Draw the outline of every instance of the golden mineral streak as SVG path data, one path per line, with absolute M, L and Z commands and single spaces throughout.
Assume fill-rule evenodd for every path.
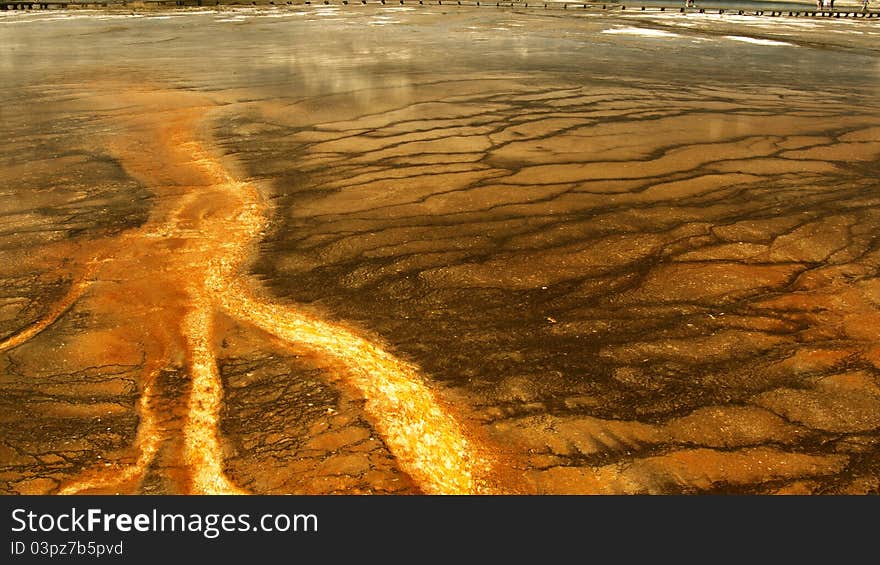
M 138 403 L 139 424 L 135 443 L 139 450 L 138 458 L 135 463 L 121 468 L 114 466 L 95 476 L 78 480 L 59 489 L 58 494 L 74 494 L 96 489 L 102 489 L 112 486 L 121 485 L 143 476 L 155 456 L 162 439 L 162 434 L 156 419 L 156 411 L 153 406 L 155 393 L 155 383 L 159 370 L 151 370 L 146 379 Z
M 346 366 L 346 381 L 366 398 L 365 409 L 390 450 L 397 458 L 402 468 L 429 494 L 464 494 L 477 492 L 474 478 L 477 462 L 467 441 L 455 420 L 441 409 L 430 390 L 420 380 L 414 368 L 400 361 L 379 347 L 341 327 L 308 317 L 292 309 L 282 308 L 254 300 L 238 287 L 221 296 L 221 303 L 228 312 L 286 341 L 337 359 Z
M 192 491 L 204 494 L 245 494 L 224 475 L 222 450 L 218 436 L 218 416 L 222 399 L 222 383 L 218 373 L 214 355 L 210 345 L 211 338 L 212 312 L 207 308 L 198 308 L 185 315 L 184 328 L 191 357 L 192 387 L 190 397 L 187 422 L 184 430 L 185 440 L 184 456 L 187 464 L 192 468 Z
M 431 391 L 424 385 L 413 367 L 399 360 L 376 345 L 342 327 L 315 319 L 292 308 L 272 304 L 253 298 L 235 278 L 253 239 L 265 225 L 261 195 L 252 184 L 236 182 L 223 167 L 198 145 L 190 144 L 188 148 L 194 155 L 196 163 L 222 182 L 217 185 L 226 189 L 230 201 L 238 201 L 240 205 L 233 224 L 241 236 L 226 243 L 227 252 L 214 260 L 206 283 L 209 291 L 226 312 L 237 319 L 249 322 L 291 344 L 304 347 L 342 363 L 347 369 L 344 379 L 366 399 L 366 412 L 401 466 L 428 494 L 463 494 L 477 492 L 474 474 L 477 461 L 457 422 L 440 407 Z M 216 409 L 204 407 L 198 428 L 216 430 Z M 204 373 L 216 372 L 212 357 L 205 345 Z M 198 392 L 194 381 L 194 398 L 201 396 L 220 399 L 219 382 L 216 393 Z M 217 451 L 216 438 L 209 449 L 205 452 Z M 213 460 L 221 467 L 219 454 Z
M 92 281 L 88 277 L 90 269 L 83 278 L 74 283 L 62 300 L 58 303 L 40 320 L 17 333 L 1 341 L 0 342 L 0 351 L 11 349 L 20 345 L 28 341 L 54 323 L 60 316 L 66 312 L 83 293 Z

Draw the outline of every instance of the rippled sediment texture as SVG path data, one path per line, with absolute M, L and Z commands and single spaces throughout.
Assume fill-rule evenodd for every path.
M 879 476 L 880 381 L 877 164 L 880 148 L 873 26 L 859 22 L 796 23 L 771 29 L 745 20 L 676 17 L 562 18 L 500 11 L 336 10 L 176 15 L 169 20 L 120 18 L 6 24 L 0 33 L 25 48 L 41 34 L 80 32 L 65 70 L 36 50 L 35 63 L 3 66 L 10 103 L 4 107 L 4 198 L 0 366 L 4 426 L 0 446 L 0 477 L 7 492 L 522 492 L 526 493 L 877 492 Z M 221 32 L 223 69 L 199 59 L 178 58 Z M 102 47 L 115 79 L 77 54 L 87 46 Z M 143 47 L 128 61 L 119 45 L 137 41 Z M 246 47 L 257 44 L 263 56 L 253 60 Z

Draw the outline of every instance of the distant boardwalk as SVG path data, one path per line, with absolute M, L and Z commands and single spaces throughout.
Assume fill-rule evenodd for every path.
M 489 1 L 477 0 L 138 0 L 131 1 L 125 0 L 59 0 L 35 2 L 16 0 L 0 0 L 0 10 L 91 9 L 153 10 L 180 7 L 294 7 L 362 5 L 385 6 L 435 6 L 480 7 L 577 11 L 586 10 L 608 12 L 651 12 L 707 14 L 727 14 L 778 17 L 831 17 L 880 18 L 880 10 L 870 10 L 868 0 L 852 0 L 842 3 L 837 0 L 817 0 L 815 4 L 803 2 L 737 2 L 684 0 L 683 4 L 656 0 L 644 0 L 631 4 L 623 2 L 611 2 L 607 3 L 589 2 L 508 0 Z

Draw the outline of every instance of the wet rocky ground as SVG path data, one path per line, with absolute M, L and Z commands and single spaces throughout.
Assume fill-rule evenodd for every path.
M 6 493 L 53 493 L 84 476 L 115 474 L 143 453 L 144 393 L 154 390 L 159 444 L 143 472 L 98 492 L 189 492 L 182 444 L 192 361 L 178 344 L 187 338 L 170 311 L 183 308 L 187 274 L 174 251 L 144 255 L 149 269 L 105 269 L 139 241 L 163 237 L 157 218 L 184 190 L 203 186 L 146 134 L 184 112 L 201 120 L 197 134 L 236 176 L 265 193 L 270 217 L 245 274 L 280 305 L 294 305 L 354 331 L 413 365 L 493 468 L 484 479 L 493 493 L 877 493 L 880 488 L 880 230 L 877 24 L 872 21 L 774 21 L 734 16 L 540 14 L 501 9 L 351 7 L 189 12 L 128 16 L 93 13 L 0 16 L 0 35 L 10 54 L 0 65 L 2 77 L 0 199 L 0 485 Z M 416 493 L 424 489 L 401 468 L 360 395 L 342 382 L 330 362 L 217 312 L 211 344 L 224 390 L 218 425 L 227 477 L 254 493 Z M 63 39 L 68 51 L 60 58 L 52 45 Z

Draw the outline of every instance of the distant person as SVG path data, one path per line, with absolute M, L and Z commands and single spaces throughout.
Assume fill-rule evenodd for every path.
M 862 12 L 867 12 L 868 10 L 868 6 L 869 0 L 863 0 L 862 5 Z
M 822 10 L 824 6 L 824 0 L 816 0 L 817 8 L 818 10 Z

